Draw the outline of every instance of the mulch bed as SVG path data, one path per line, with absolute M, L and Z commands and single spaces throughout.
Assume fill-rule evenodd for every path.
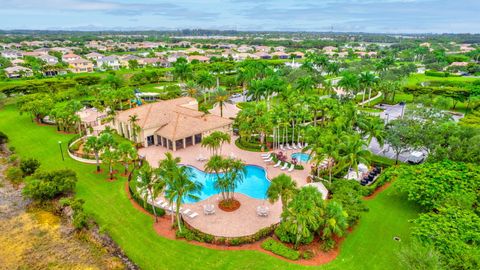
M 240 208 L 241 204 L 238 200 L 233 199 L 228 201 L 227 200 L 223 200 L 219 202 L 218 207 L 222 210 L 226 212 L 232 212 Z

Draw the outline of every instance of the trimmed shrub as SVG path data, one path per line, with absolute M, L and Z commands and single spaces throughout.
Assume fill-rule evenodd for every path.
M 23 176 L 29 176 L 33 174 L 40 166 L 40 162 L 37 159 L 33 158 L 27 158 L 29 159 L 21 160 L 20 164 L 20 168 L 23 174 Z
M 291 260 L 298 260 L 300 256 L 300 252 L 292 249 L 279 242 L 278 242 L 271 238 L 265 240 L 261 245 L 262 248 L 275 254 Z

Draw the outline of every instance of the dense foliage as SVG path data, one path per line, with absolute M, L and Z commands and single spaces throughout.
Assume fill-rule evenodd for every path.
M 77 177 L 75 172 L 71 170 L 67 169 L 59 170 L 45 172 L 37 172 L 31 176 L 27 178 L 25 182 L 25 186 L 23 190 L 23 194 L 27 197 L 40 201 L 44 201 L 55 198 L 56 196 L 68 193 L 73 191 L 75 187 L 77 181 Z
M 284 245 L 284 244 L 278 242 L 271 238 L 269 238 L 262 243 L 261 246 L 264 249 L 273 252 L 273 253 L 288 259 L 293 260 L 298 260 L 300 256 L 300 252 L 289 248 Z

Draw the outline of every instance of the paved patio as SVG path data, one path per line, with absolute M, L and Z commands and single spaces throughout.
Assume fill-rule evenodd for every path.
M 230 237 L 251 235 L 261 229 L 267 227 L 280 221 L 281 209 L 281 201 L 271 205 L 268 201 L 255 199 L 236 192 L 235 196 L 241 203 L 241 208 L 233 212 L 228 213 L 218 209 L 217 200 L 219 195 L 215 195 L 205 200 L 192 204 L 186 204 L 182 207 L 192 209 L 200 215 L 192 219 L 185 216 L 185 220 L 194 227 L 204 232 L 218 236 Z M 283 173 L 290 175 L 297 182 L 297 186 L 301 187 L 306 184 L 310 169 L 308 164 L 304 164 L 305 170 L 295 170 L 291 172 L 273 167 L 273 162 L 265 163 L 261 156 L 262 153 L 245 151 L 235 146 L 234 142 L 237 137 L 232 137 L 232 143 L 223 145 L 222 150 L 222 154 L 228 156 L 233 156 L 241 159 L 247 164 L 252 164 L 262 166 L 267 172 L 267 177 L 271 179 Z M 181 158 L 181 163 L 192 165 L 200 169 L 204 168 L 205 161 L 198 161 L 197 157 L 202 156 L 206 158 L 210 157 L 211 152 L 197 144 L 186 148 L 175 151 L 173 155 Z M 165 153 L 170 151 L 160 146 L 151 146 L 139 150 L 139 154 L 145 156 L 146 159 L 152 166 L 157 167 L 160 160 L 165 158 Z M 270 209 L 270 213 L 268 217 L 258 217 L 256 213 L 256 207 L 260 205 L 267 205 Z M 215 204 L 216 213 L 212 215 L 204 215 L 203 208 L 205 204 Z M 299 150 L 282 151 L 289 156 L 293 153 L 301 151 Z

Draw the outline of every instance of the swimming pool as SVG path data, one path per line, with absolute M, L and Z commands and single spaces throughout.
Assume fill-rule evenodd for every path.
M 310 158 L 309 154 L 300 152 L 296 152 L 298 153 L 293 153 L 291 156 L 293 160 L 293 158 L 297 159 L 297 161 L 305 163 L 309 161 L 310 159 Z
M 238 184 L 237 188 L 235 189 L 235 193 L 241 193 L 250 197 L 257 199 L 265 199 L 267 190 L 270 185 L 270 181 L 267 179 L 266 172 L 264 169 L 258 166 L 250 165 L 245 166 L 246 171 L 246 175 L 244 177 L 243 182 Z M 194 176 L 194 181 L 200 182 L 203 186 L 200 194 L 196 194 L 200 197 L 199 201 L 203 200 L 213 195 L 221 193 L 219 190 L 215 189 L 214 184 L 217 176 L 214 174 L 207 173 L 192 166 L 187 166 L 192 169 L 192 173 Z M 193 203 L 197 201 L 186 198 L 183 203 Z

